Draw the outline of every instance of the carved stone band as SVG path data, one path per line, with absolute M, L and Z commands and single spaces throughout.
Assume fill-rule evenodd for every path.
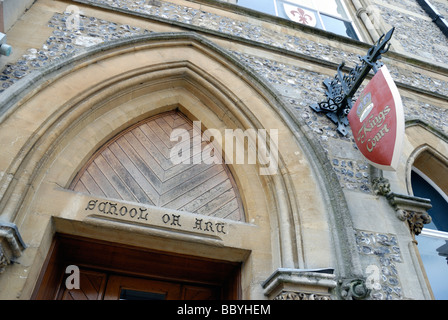
M 270 299 L 275 300 L 331 300 L 331 294 L 337 283 L 332 269 L 316 269 L 310 270 L 281 268 L 275 271 L 262 285 L 263 286 L 265 295 Z

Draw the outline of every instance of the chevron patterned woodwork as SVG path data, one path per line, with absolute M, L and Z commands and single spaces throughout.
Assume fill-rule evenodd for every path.
M 233 220 L 244 221 L 244 213 L 236 185 L 231 173 L 225 164 L 173 164 L 170 158 L 170 150 L 178 141 L 170 141 L 170 133 L 177 128 L 182 128 L 188 130 L 192 140 L 193 134 L 193 123 L 180 112 L 172 111 L 152 117 L 129 128 L 115 137 L 99 150 L 94 155 L 73 181 L 71 189 L 75 191 L 108 198 L 135 202 Z M 190 142 L 190 154 L 193 155 L 193 146 Z

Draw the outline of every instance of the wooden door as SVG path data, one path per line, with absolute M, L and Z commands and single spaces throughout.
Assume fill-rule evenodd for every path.
M 219 286 L 212 286 L 185 284 L 181 282 L 169 281 L 165 281 L 128 276 L 118 275 L 109 275 L 104 272 L 80 269 L 80 284 L 79 289 L 67 289 L 64 280 L 60 285 L 58 300 L 221 300 L 221 289 Z
M 238 299 L 240 295 L 239 277 L 240 263 L 228 262 L 154 251 L 150 251 L 135 247 L 124 246 L 102 241 L 57 234 L 47 258 L 31 299 L 48 300 L 52 299 L 73 300 L 134 299 L 142 300 L 147 299 L 204 300 Z M 80 274 L 80 289 L 67 289 L 66 280 L 71 274 L 65 272 L 70 265 L 78 266 Z
M 177 282 L 161 281 L 157 280 L 143 279 L 126 276 L 111 276 L 108 281 L 104 297 L 105 300 L 191 300 L 216 300 L 220 299 L 220 287 L 210 287 L 194 285 L 184 284 Z

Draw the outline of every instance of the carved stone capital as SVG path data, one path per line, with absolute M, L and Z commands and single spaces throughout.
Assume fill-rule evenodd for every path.
M 425 212 L 407 211 L 403 210 L 403 214 L 406 219 L 410 229 L 413 235 L 419 235 L 421 232 L 424 226 L 424 224 L 428 224 L 432 221 L 431 217 Z
M 277 295 L 273 300 L 332 300 L 330 295 L 326 295 L 313 293 L 295 292 L 287 291 L 283 291 Z
M 7 222 L 0 222 L 0 273 L 3 273 L 8 265 L 10 264 L 16 259 L 21 256 L 22 251 L 26 248 L 26 246 L 22 239 L 20 234 L 15 224 Z
M 362 15 L 365 14 L 369 13 L 367 11 L 364 7 L 359 7 L 361 8 L 358 8 L 356 12 L 356 16 L 360 19 L 362 19 Z
M 380 195 L 384 196 L 388 195 L 391 191 L 391 188 L 389 180 L 381 176 L 382 177 L 375 177 L 372 181 L 372 186 L 374 191 L 376 195 Z
M 394 193 L 390 193 L 387 197 L 390 203 L 394 208 L 399 219 L 407 222 L 411 233 L 413 237 L 420 234 L 425 224 L 431 223 L 431 218 L 427 212 L 432 206 L 430 200 L 428 199 Z
M 386 178 L 383 175 L 383 171 L 371 165 L 369 165 L 372 187 L 373 190 L 376 195 L 386 196 L 391 192 L 391 188 L 390 181 Z
M 282 268 L 275 271 L 262 285 L 264 289 L 264 293 L 269 299 L 276 300 L 332 300 L 331 293 L 337 284 L 332 269 L 315 269 L 311 270 L 293 269 L 284 269 Z
M 338 291 L 341 298 L 345 300 L 363 300 L 369 297 L 370 293 L 370 289 L 367 288 L 366 283 L 364 279 L 345 279 L 338 282 Z

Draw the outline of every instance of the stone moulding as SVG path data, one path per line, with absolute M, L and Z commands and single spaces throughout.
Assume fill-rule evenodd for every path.
M 309 269 L 311 270 L 300 269 L 280 268 L 275 271 L 262 285 L 265 295 L 271 300 L 332 300 L 331 292 L 337 285 L 333 269 L 329 268 L 323 269 Z
M 12 263 L 16 259 L 20 257 L 22 252 L 26 247 L 26 245 L 23 241 L 21 236 L 15 224 L 7 222 L 0 222 L 0 274 L 4 272 L 7 266 Z

